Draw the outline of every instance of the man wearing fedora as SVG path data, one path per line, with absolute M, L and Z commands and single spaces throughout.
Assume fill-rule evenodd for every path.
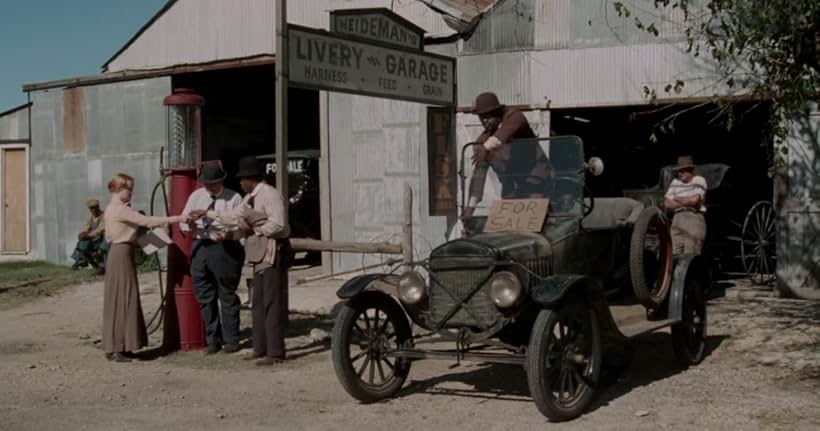
M 241 276 L 241 272 L 244 259 L 244 249 L 238 240 L 240 236 L 238 232 L 233 232 L 217 221 L 199 219 L 180 226 L 183 231 L 193 231 L 194 237 L 192 248 L 191 273 L 194 291 L 199 305 L 206 332 L 207 354 L 216 353 L 221 349 L 228 353 L 238 352 L 240 300 L 236 292 Z M 199 179 L 203 185 L 191 194 L 182 213 L 186 216 L 209 210 L 222 211 L 229 211 L 239 207 L 241 200 L 240 195 L 232 190 L 225 188 L 223 184 L 226 174 L 218 164 L 204 164 L 201 169 Z M 219 302 L 221 302 L 222 314 L 220 319 Z
M 210 210 L 205 215 L 205 219 L 217 220 L 227 223 L 237 224 L 245 236 L 245 246 L 247 261 L 253 265 L 252 297 L 252 332 L 254 353 L 247 359 L 255 359 L 258 366 L 270 365 L 286 360 L 286 351 L 284 341 L 288 324 L 288 268 L 291 257 L 291 251 L 288 239 L 290 232 L 289 226 L 285 223 L 284 199 L 280 191 L 263 181 L 264 172 L 260 163 L 255 157 L 251 156 L 240 159 L 236 176 L 240 178 L 240 186 L 246 194 L 240 206 L 232 211 Z
M 502 198 L 519 198 L 542 197 L 546 189 L 544 183 L 549 175 L 549 162 L 525 116 L 520 110 L 502 105 L 496 95 L 491 92 L 485 92 L 478 95 L 475 101 L 473 112 L 478 116 L 485 129 L 475 142 L 482 144 L 473 146 L 473 163 L 475 168 L 470 181 L 468 205 L 464 212 L 465 217 L 471 216 L 476 205 L 481 201 L 488 168 L 492 167 L 502 185 Z M 524 140 L 513 143 L 512 140 Z
M 707 188 L 705 177 L 695 175 L 695 167 L 692 157 L 688 155 L 679 156 L 674 171 L 677 177 L 672 180 L 665 195 L 665 208 L 674 212 L 671 229 L 672 242 L 674 254 L 700 254 L 706 235 L 706 225 L 704 215 L 706 208 L 704 204 Z
M 99 199 L 89 198 L 86 203 L 89 212 L 82 230 L 78 233 L 78 241 L 74 251 L 71 257 L 75 262 L 71 268 L 75 270 L 90 265 L 96 268 L 97 274 L 104 274 L 105 258 L 107 252 L 108 246 L 104 238 L 104 233 L 103 212 L 100 207 Z

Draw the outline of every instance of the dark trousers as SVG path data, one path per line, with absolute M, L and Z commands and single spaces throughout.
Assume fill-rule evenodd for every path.
M 285 343 L 284 344 L 288 323 L 288 266 L 280 264 L 265 269 L 255 274 L 252 283 L 252 311 L 253 327 L 252 331 L 254 352 L 258 355 L 263 355 L 284 358 L 286 354 Z
M 200 309 L 206 332 L 206 340 L 209 345 L 217 345 L 223 343 L 236 346 L 239 342 L 239 322 L 240 300 L 236 292 L 241 276 L 241 271 L 244 258 L 244 250 L 240 243 L 236 241 L 215 242 L 207 240 L 196 240 L 193 245 L 193 254 L 191 268 L 193 287 Z M 219 301 L 222 307 L 222 318 L 220 324 L 219 307 Z

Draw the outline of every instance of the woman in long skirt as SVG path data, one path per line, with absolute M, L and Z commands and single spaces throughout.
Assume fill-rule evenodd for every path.
M 144 215 L 129 207 L 135 182 L 131 176 L 119 172 L 108 184 L 108 188 L 111 193 L 111 200 L 104 213 L 105 237 L 110 246 L 107 257 L 104 287 L 103 322 L 102 333 L 102 347 L 107 359 L 119 362 L 130 362 L 129 354 L 147 345 L 147 335 L 140 301 L 139 288 L 134 258 L 134 244 L 139 226 L 149 228 L 187 221 L 186 216 L 152 217 Z

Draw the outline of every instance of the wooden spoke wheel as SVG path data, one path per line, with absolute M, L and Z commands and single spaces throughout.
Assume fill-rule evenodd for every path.
M 743 223 L 740 246 L 741 250 L 741 257 L 744 269 L 747 274 L 755 283 L 762 284 L 771 282 L 775 279 L 776 256 L 776 246 L 775 235 L 776 220 L 774 208 L 770 202 L 761 201 L 754 204 L 749 210 Z

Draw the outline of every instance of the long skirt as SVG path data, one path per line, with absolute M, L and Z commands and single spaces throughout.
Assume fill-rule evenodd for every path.
M 104 286 L 103 307 L 102 348 L 105 353 L 135 351 L 147 345 L 147 334 L 139 294 L 139 288 L 134 259 L 134 251 L 132 243 L 117 243 L 111 245 L 107 257 Z

